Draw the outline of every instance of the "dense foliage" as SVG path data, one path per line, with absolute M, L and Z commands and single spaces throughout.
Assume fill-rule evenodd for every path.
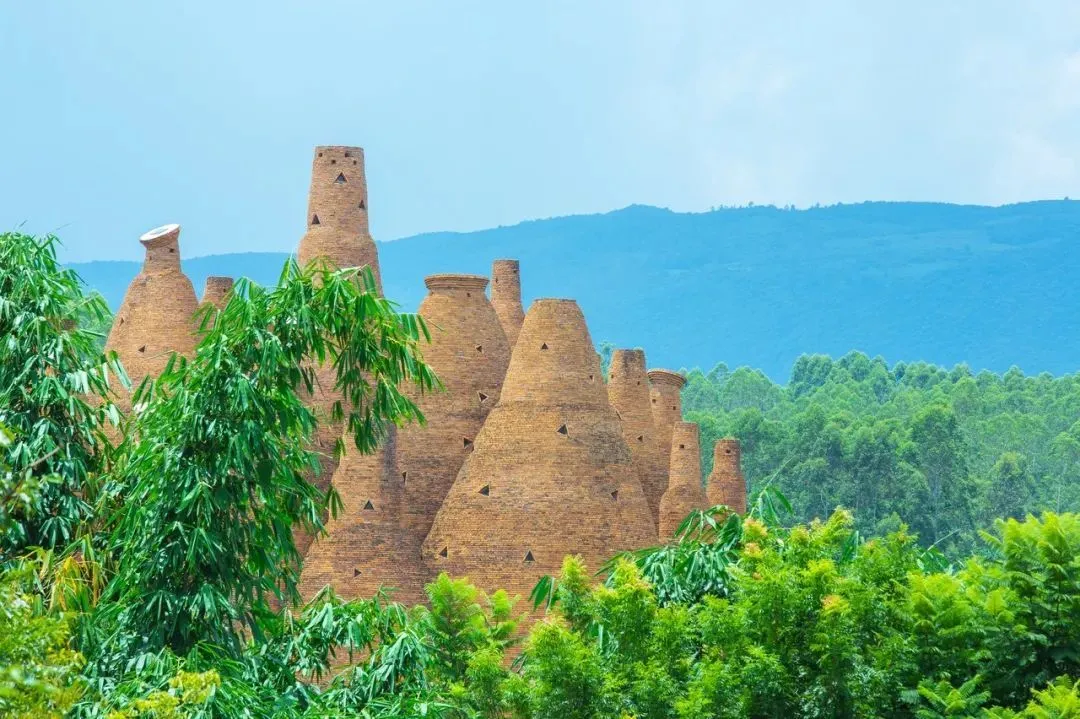
M 747 463 L 760 486 L 745 518 L 720 507 L 688 516 L 673 543 L 614 558 L 602 569 L 568 556 L 560 576 L 542 580 L 530 599 L 483 593 L 464 579 L 441 576 L 427 587 L 428 605 L 404 608 L 387 595 L 346 602 L 327 589 L 305 605 L 297 598 L 294 526 L 316 533 L 339 502 L 307 481 L 318 465 L 310 444 L 316 420 L 300 399 L 316 380 L 312 359 L 332 365 L 350 442 L 363 451 L 375 447 L 388 424 L 423 420 L 399 389 L 412 382 L 427 392 L 439 384 L 421 360 L 425 327 L 373 293 L 371 273 L 287 266 L 269 290 L 241 281 L 221 311 L 203 310 L 198 350 L 135 390 L 136 413 L 120 418 L 107 395 L 109 377 L 124 379 L 101 353 L 95 333 L 67 320 L 91 308 L 76 277 L 56 266 L 52 240 L 1 235 L 0 372 L 0 564 L 0 716 L 112 719 L 383 717 L 553 719 L 747 717 L 1080 717 L 1080 515 L 1064 512 L 982 521 L 1021 495 L 1034 460 L 1002 455 L 990 465 L 998 480 L 982 488 L 976 430 L 956 404 L 961 394 L 918 402 L 946 380 L 905 388 L 910 369 L 889 371 L 895 386 L 876 400 L 895 416 L 869 417 L 864 396 L 837 382 L 833 405 L 850 407 L 848 425 L 832 416 L 822 423 L 835 436 L 857 423 L 893 422 L 901 459 L 860 464 L 856 486 L 881 470 L 878 504 L 807 494 L 834 464 L 812 476 L 796 454 L 765 464 L 771 444 L 801 442 L 810 459 L 842 460 L 846 445 L 824 443 L 810 418 L 824 413 L 829 383 L 791 384 L 771 407 L 728 407 L 704 418 L 709 432 L 734 431 L 747 443 Z M 958 525 L 992 527 L 951 540 L 952 558 L 922 544 L 887 506 L 902 500 L 939 502 L 941 514 L 916 526 L 936 537 Z M 719 403 L 728 382 L 693 376 L 687 404 Z M 899 466 L 926 495 L 893 489 Z M 1068 392 L 1059 401 L 1029 405 L 1069 412 Z M 106 426 L 118 422 L 125 438 L 110 445 Z M 778 407 L 786 407 L 806 431 L 801 438 Z M 835 499 L 859 506 L 855 514 L 827 506 Z M 1001 413 L 987 406 L 980 415 L 990 428 Z M 768 427 L 774 434 L 739 433 L 748 427 Z
M 708 373 L 690 371 L 683 397 L 686 415 L 701 424 L 705 472 L 711 467 L 711 442 L 728 434 L 742 440 L 744 471 L 752 489 L 774 484 L 790 498 L 799 520 L 828 516 L 836 506 L 853 509 L 858 527 L 863 533 L 886 533 L 906 521 L 926 544 L 934 543 L 950 551 L 969 551 L 975 547 L 975 528 L 987 526 L 997 517 L 1022 517 L 1028 512 L 1080 510 L 1080 375 L 1027 377 L 1015 369 L 1001 375 L 984 372 L 974 375 L 964 364 L 949 370 L 921 363 L 887 366 L 883 360 L 853 352 L 835 361 L 825 356 L 800 357 L 785 388 L 775 384 L 759 372 L 743 367 L 730 372 L 722 363 Z

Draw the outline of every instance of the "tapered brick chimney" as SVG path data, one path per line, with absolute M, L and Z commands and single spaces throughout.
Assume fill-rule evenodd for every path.
M 484 590 L 502 589 L 527 597 L 541 575 L 557 573 L 566 554 L 581 554 L 591 568 L 597 568 L 632 535 L 643 541 L 656 536 L 617 417 L 606 401 L 596 380 L 597 357 L 580 309 L 572 300 L 542 299 L 532 305 L 522 325 L 498 403 L 489 415 L 438 514 L 423 547 L 424 558 L 432 572 L 446 571 L 454 576 L 467 576 Z M 623 512 L 625 502 L 636 501 L 638 508 Z M 633 517 L 643 517 L 637 526 L 624 526 Z
M 130 283 L 106 341 L 105 350 L 117 353 L 135 389 L 146 376 L 157 376 L 163 371 L 173 353 L 190 354 L 195 345 L 193 317 L 198 305 L 192 283 L 181 270 L 179 244 L 180 226 L 172 223 L 147 232 L 139 240 L 145 249 L 145 260 L 140 272 Z M 117 382 L 114 386 L 119 407 L 130 411 L 130 393 L 122 389 Z
M 426 425 L 410 425 L 399 431 L 397 447 L 397 471 L 404 478 L 406 525 L 421 538 L 425 537 L 462 464 L 473 450 L 473 443 L 491 409 L 497 404 L 510 359 L 510 348 L 497 316 L 485 293 L 489 278 L 477 275 L 439 274 L 424 279 L 429 292 L 417 311 L 428 325 L 432 340 L 421 348 L 424 360 L 442 381 L 445 391 L 420 394 L 412 386 L 404 389 L 418 405 L 426 419 Z
M 726 438 L 717 441 L 714 447 L 714 456 L 713 467 L 708 479 L 706 492 L 710 506 L 727 505 L 740 514 L 747 512 L 747 486 L 740 466 L 741 454 L 739 439 Z
M 650 387 L 650 403 L 653 421 L 657 431 L 657 440 L 662 456 L 668 456 L 670 452 L 672 431 L 675 423 L 682 420 L 681 391 L 686 381 L 682 375 L 666 369 L 655 369 L 648 372 Z
M 669 541 L 674 535 L 676 530 L 691 511 L 708 508 L 709 504 L 702 483 L 700 452 L 699 427 L 696 423 L 679 421 L 673 426 L 669 485 L 660 502 L 659 517 L 659 533 L 662 541 Z
M 297 259 L 301 266 L 319 258 L 335 268 L 371 267 L 381 295 L 381 283 L 377 248 L 369 232 L 368 215 L 368 198 L 363 149 L 359 147 L 339 146 L 320 146 L 315 148 L 312 167 L 307 218 L 307 230 L 297 247 Z M 343 423 L 332 419 L 332 406 L 342 397 L 335 391 L 336 373 L 331 365 L 327 363 L 315 370 L 315 390 L 305 399 L 315 414 L 318 424 L 314 438 L 314 450 L 320 459 L 320 474 L 310 478 L 323 492 L 328 488 L 337 465 L 334 455 L 335 442 L 343 433 Z M 303 556 L 312 539 L 302 533 L 295 533 L 298 550 Z
M 521 298 L 520 269 L 519 261 L 514 259 L 498 259 L 493 262 L 491 290 L 491 301 L 512 350 L 524 319 L 524 311 Z
M 219 310 L 225 305 L 229 293 L 233 286 L 234 282 L 231 277 L 219 276 L 208 276 L 206 280 L 201 301 L 202 304 L 210 303 Z
M 667 457 L 661 455 L 657 435 L 650 408 L 650 388 L 646 368 L 645 352 L 640 349 L 615 349 L 612 355 L 609 371 L 608 393 L 611 404 L 618 413 L 622 425 L 624 439 L 630 449 L 653 518 L 658 516 L 660 499 L 667 487 Z
M 359 147 L 335 146 L 318 146 L 315 150 L 312 168 L 307 220 L 307 231 L 301 240 L 297 252 L 297 260 L 302 266 L 317 258 L 323 258 L 338 268 L 370 266 L 381 289 L 377 248 L 369 232 L 368 199 L 363 149 Z

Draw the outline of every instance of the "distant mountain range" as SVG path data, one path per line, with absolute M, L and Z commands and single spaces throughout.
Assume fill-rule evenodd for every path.
M 604 214 L 546 219 L 469 233 L 432 233 L 379 244 L 385 293 L 407 310 L 414 310 L 425 293 L 423 276 L 443 272 L 488 273 L 493 258 L 520 258 L 526 304 L 536 297 L 572 297 L 580 301 L 595 341 L 645 347 L 650 366 L 710 368 L 718 362 L 756 367 L 785 382 L 795 357 L 803 353 L 844 354 L 853 348 L 894 361 L 925 360 L 944 365 L 966 362 L 974 368 L 1003 371 L 1015 364 L 1028 373 L 1066 373 L 1080 369 L 1080 202 L 1063 199 L 993 207 L 922 203 L 867 203 L 796 210 L 762 207 L 723 209 L 705 213 L 677 213 L 649 206 L 634 206 Z M 183 265 L 199 292 L 207 274 L 244 275 L 263 283 L 275 281 L 286 255 L 279 253 L 245 253 L 192 258 Z M 109 261 L 76 264 L 72 266 L 116 308 L 140 264 Z

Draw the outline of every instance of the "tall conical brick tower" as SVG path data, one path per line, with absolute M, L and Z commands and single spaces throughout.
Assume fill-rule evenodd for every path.
M 644 535 L 655 533 L 655 526 L 620 527 L 620 504 L 625 498 L 620 486 L 637 478 L 617 419 L 595 381 L 597 359 L 582 312 L 573 300 L 542 299 L 535 302 L 527 314 L 513 352 L 499 402 L 490 413 L 439 512 L 422 549 L 429 569 L 467 577 L 486 591 L 501 588 L 526 597 L 540 576 L 557 573 L 566 554 L 580 554 L 594 570 L 609 558 L 628 532 Z
M 740 466 L 741 452 L 739 439 L 727 438 L 717 441 L 714 447 L 714 458 L 713 467 L 708 479 L 706 492 L 710 506 L 723 504 L 730 507 L 740 514 L 747 512 L 747 486 Z
M 515 343 L 524 319 L 524 311 L 521 298 L 520 269 L 519 261 L 514 259 L 498 259 L 493 262 L 491 292 L 491 303 L 499 319 L 511 349 Z
M 301 266 L 320 258 L 336 268 L 371 267 L 380 293 L 381 285 L 377 249 L 369 232 L 368 215 L 368 200 L 363 149 L 359 147 L 335 146 L 320 146 L 315 148 L 310 185 L 306 232 L 297 248 L 297 259 Z M 342 435 L 343 425 L 331 419 L 333 403 L 341 397 L 334 389 L 336 376 L 333 368 L 328 363 L 316 369 L 316 385 L 314 393 L 308 399 L 318 421 L 318 429 L 314 438 L 315 450 L 319 455 L 321 470 L 314 482 L 322 491 L 328 488 L 336 466 L 334 451 L 337 438 Z M 298 548 L 303 556 L 312 539 L 298 531 L 295 535 Z
M 667 459 L 660 454 L 660 446 L 657 441 L 657 432 L 650 409 L 650 391 L 644 351 L 637 349 L 617 349 L 612 354 L 609 372 L 608 393 L 611 404 L 618 413 L 623 429 L 624 438 L 631 451 L 652 516 L 657 518 L 660 499 L 667 487 Z
M 203 294 L 200 303 L 203 304 L 210 303 L 219 310 L 223 307 L 233 286 L 234 282 L 231 277 L 219 276 L 210 276 L 206 278 Z
M 422 348 L 424 360 L 442 381 L 445 391 L 418 395 L 411 387 L 406 389 L 421 408 L 426 420 L 425 426 L 411 425 L 398 431 L 396 464 L 399 475 L 404 481 L 406 525 L 421 539 L 427 535 L 436 514 L 468 454 L 489 412 L 497 403 L 510 358 L 510 348 L 497 316 L 485 294 L 488 278 L 476 275 L 442 274 L 426 277 L 425 282 L 429 292 L 417 310 L 429 327 L 431 341 Z
M 141 270 L 129 286 L 106 341 L 105 351 L 116 351 L 135 389 L 146 376 L 157 376 L 164 370 L 172 353 L 189 354 L 196 344 L 193 318 L 198 305 L 191 280 L 181 271 L 179 245 L 180 226 L 172 223 L 147 232 L 139 240 L 145 248 L 145 259 Z M 117 385 L 117 405 L 130 411 L 130 394 Z
M 670 461 L 669 485 L 660 502 L 659 532 L 662 541 L 668 541 L 673 537 L 677 528 L 691 511 L 708 508 L 709 503 L 702 485 L 699 428 L 696 423 L 679 421 L 673 427 Z
M 328 522 L 327 535 L 312 544 L 304 560 L 300 586 L 301 595 L 308 600 L 327 584 L 344 598 L 371 598 L 380 587 L 394 588 L 393 599 L 411 606 L 425 601 L 423 587 L 428 577 L 421 561 L 419 537 L 401 525 L 402 511 L 403 483 L 394 466 L 395 433 L 393 429 L 384 444 L 373 454 L 361 454 L 346 436 L 346 451 L 333 478 L 334 486 L 340 494 L 344 507 L 342 515 Z
M 359 147 L 335 146 L 321 146 L 315 148 L 309 196 L 307 231 L 299 243 L 297 254 L 298 261 L 302 266 L 317 258 L 323 258 L 337 268 L 370 266 L 382 292 L 377 249 L 369 231 L 368 198 L 363 149 Z
M 658 444 L 662 456 L 668 456 L 670 452 L 672 432 L 675 423 L 682 420 L 681 397 L 681 390 L 686 380 L 681 374 L 665 369 L 655 369 L 648 372 L 650 384 L 650 403 L 653 421 L 658 433 Z

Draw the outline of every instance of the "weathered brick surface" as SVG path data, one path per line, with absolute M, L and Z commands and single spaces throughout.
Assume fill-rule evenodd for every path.
M 672 431 L 675 423 L 682 419 L 681 400 L 681 390 L 686 380 L 678 373 L 664 369 L 655 369 L 648 372 L 650 384 L 650 400 L 653 422 L 657 429 L 658 443 L 661 456 L 670 456 Z
M 417 310 L 428 325 L 432 340 L 422 348 L 424 359 L 442 381 L 445 391 L 420 395 L 410 386 L 405 390 L 418 404 L 426 419 L 425 426 L 410 425 L 399 431 L 396 456 L 397 473 L 404 478 L 405 524 L 421 539 L 427 535 L 435 516 L 472 446 L 490 410 L 497 404 L 510 357 L 510 348 L 498 318 L 485 293 L 489 278 L 476 275 L 444 274 L 427 277 L 424 282 L 430 292 Z
M 193 316 L 198 306 L 192 282 L 181 270 L 179 244 L 180 226 L 167 225 L 147 232 L 140 239 L 146 252 L 143 266 L 128 288 L 106 341 L 106 351 L 116 351 L 135 389 L 146 376 L 157 376 L 164 370 L 172 353 L 190 354 L 195 345 Z M 130 410 L 130 394 L 116 382 L 116 404 L 125 410 Z
M 425 601 L 423 586 L 428 579 L 427 571 L 421 561 L 419 538 L 401 524 L 404 484 L 395 467 L 396 429 L 390 435 L 378 450 L 371 454 L 362 454 L 347 440 L 346 451 L 333 477 L 334 486 L 341 496 L 344 507 L 342 514 L 328 521 L 326 535 L 319 538 L 311 545 L 304 560 L 300 586 L 301 595 L 307 600 L 328 584 L 345 598 L 370 598 L 381 586 L 394 590 L 393 599 L 412 605 Z
M 498 259 L 493 262 L 491 292 L 491 302 L 512 350 L 524 319 L 524 311 L 521 299 L 520 270 L 519 260 L 511 259 Z
M 747 509 L 747 488 L 740 464 L 741 452 L 739 439 L 726 438 L 717 441 L 714 447 L 714 459 L 713 468 L 708 478 L 706 493 L 710 506 L 723 504 L 733 508 L 737 513 L 744 514 Z
M 616 349 L 612 355 L 609 371 L 608 392 L 610 402 L 620 418 L 624 439 L 629 447 L 654 523 L 658 515 L 660 499 L 667 487 L 667 455 L 661 455 L 661 448 L 658 442 L 658 431 L 653 421 L 650 405 L 650 390 L 644 351 L 640 349 Z
M 598 568 L 629 536 L 655 534 L 655 526 L 622 527 L 620 505 L 627 500 L 625 488 L 638 482 L 616 415 L 604 399 L 596 354 L 580 309 L 572 300 L 537 299 L 527 314 L 511 358 L 499 403 L 490 413 L 439 512 L 423 547 L 423 557 L 432 572 L 446 571 L 457 576 L 466 576 L 486 591 L 501 588 L 526 597 L 541 575 L 557 573 L 566 554 L 581 554 L 592 569 Z
M 307 218 L 307 231 L 300 241 L 297 251 L 297 260 L 302 265 L 319 258 L 336 268 L 371 267 L 381 293 L 381 284 L 377 248 L 369 232 L 368 201 L 363 149 L 359 147 L 337 146 L 320 146 L 315 148 L 311 177 Z M 311 480 L 323 491 L 328 488 L 336 466 L 334 446 L 343 429 L 342 423 L 331 420 L 332 404 L 341 397 L 334 389 L 336 372 L 327 364 L 316 369 L 316 389 L 307 399 L 319 422 L 314 441 L 314 449 L 319 455 L 321 472 Z M 311 538 L 297 531 L 295 537 L 302 556 L 310 544 Z
M 234 282 L 231 277 L 219 276 L 209 276 L 206 280 L 200 304 L 210 303 L 220 310 L 223 307 L 233 286 Z
M 679 421 L 673 426 L 670 460 L 669 485 L 660 502 L 659 532 L 661 541 L 670 540 L 678 527 L 690 512 L 696 509 L 705 509 L 709 506 L 707 496 L 702 486 L 699 427 L 696 423 Z

